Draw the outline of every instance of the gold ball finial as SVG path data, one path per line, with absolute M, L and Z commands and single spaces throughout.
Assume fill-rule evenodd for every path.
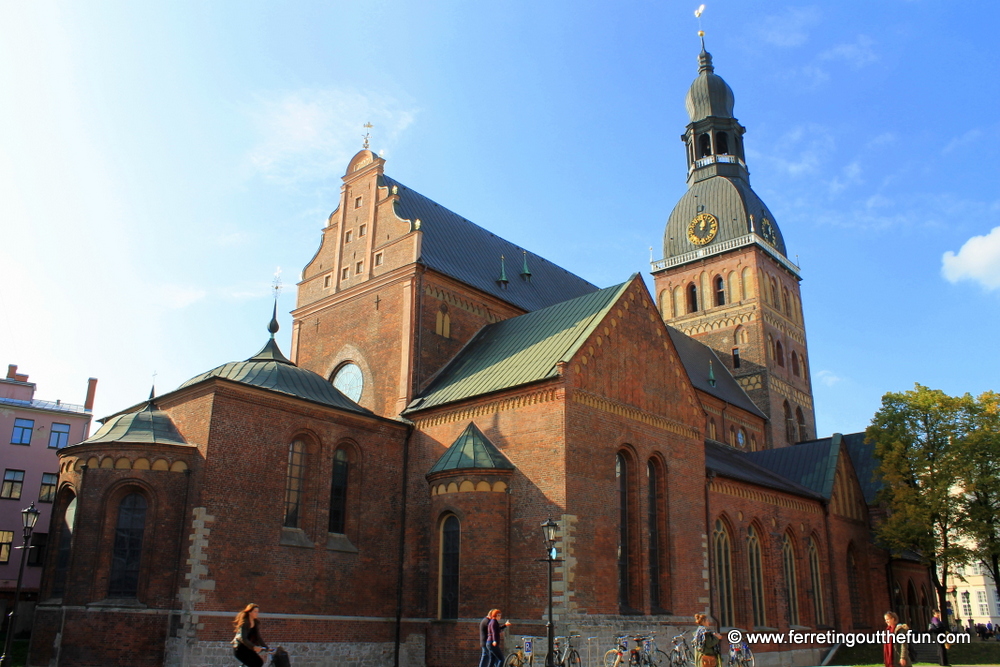
M 698 36 L 700 37 L 704 37 L 705 33 L 703 30 L 699 30 L 698 32 Z

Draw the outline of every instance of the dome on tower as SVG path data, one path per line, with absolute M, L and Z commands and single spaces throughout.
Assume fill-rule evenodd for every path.
M 692 84 L 686 96 L 685 103 L 691 122 L 697 122 L 708 117 L 733 118 L 734 96 L 730 87 L 721 77 L 715 74 L 711 56 L 703 47 L 699 57 L 699 75 Z

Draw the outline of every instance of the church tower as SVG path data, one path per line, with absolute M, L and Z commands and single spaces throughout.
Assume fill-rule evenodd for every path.
M 714 71 L 711 55 L 706 51 L 702 40 L 698 75 L 687 93 L 686 106 L 690 122 L 681 138 L 686 147 L 688 188 L 669 216 L 663 239 L 664 258 L 652 264 L 659 310 L 668 324 L 714 349 L 757 406 L 769 417 L 767 442 L 728 443 L 749 450 L 781 447 L 816 437 L 814 413 L 805 330 L 801 304 L 799 267 L 788 259 L 784 239 L 772 213 L 750 187 L 743 142 L 744 129 L 733 115 L 734 97 L 731 88 Z

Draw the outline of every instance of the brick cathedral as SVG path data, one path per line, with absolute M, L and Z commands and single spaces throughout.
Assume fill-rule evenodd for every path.
M 288 355 L 274 341 L 276 321 L 258 354 L 202 373 L 172 391 L 111 415 L 92 438 L 60 451 L 60 478 L 30 652 L 30 665 L 231 665 L 231 617 L 249 601 L 261 605 L 264 639 L 287 647 L 297 666 L 466 667 L 479 661 L 477 623 L 493 606 L 502 608 L 514 635 L 545 635 L 547 587 L 541 523 L 557 521 L 554 615 L 557 631 L 601 638 L 594 656 L 602 655 L 614 634 L 658 629 L 661 639 L 692 627 L 695 612 L 709 612 L 723 627 L 873 629 L 890 607 L 911 623 L 926 626 L 933 597 L 927 571 L 911 556 L 887 553 L 871 540 L 876 490 L 873 453 L 860 434 L 817 439 L 798 267 L 789 260 L 777 220 L 750 187 L 741 126 L 733 115 L 734 97 L 703 48 L 686 104 L 690 119 L 684 135 L 688 188 L 665 224 L 663 259 L 653 264 L 654 295 L 638 275 L 603 289 L 487 231 L 391 178 L 380 156 L 364 149 L 348 163 L 339 200 L 299 286 Z M 760 646 L 760 664 L 817 664 L 825 646 Z

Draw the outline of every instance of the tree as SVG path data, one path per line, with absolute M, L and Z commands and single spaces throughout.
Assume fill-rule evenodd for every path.
M 961 529 L 971 546 L 973 559 L 982 563 L 991 574 L 1000 600 L 1000 393 L 986 392 L 974 399 L 968 398 L 968 430 L 960 444 L 961 455 L 965 463 L 962 485 L 964 490 L 962 509 L 963 520 Z
M 866 440 L 874 444 L 884 486 L 880 498 L 887 510 L 886 518 L 878 525 L 877 532 L 882 541 L 895 553 L 910 550 L 916 553 L 929 568 L 944 621 L 948 623 L 946 598 L 948 577 L 952 567 L 969 559 L 969 549 L 958 533 L 962 517 L 962 495 L 960 491 L 965 469 L 963 457 L 956 443 L 963 440 L 968 430 L 968 397 L 952 397 L 942 392 L 916 384 L 913 390 L 899 393 L 887 393 L 866 432 Z

